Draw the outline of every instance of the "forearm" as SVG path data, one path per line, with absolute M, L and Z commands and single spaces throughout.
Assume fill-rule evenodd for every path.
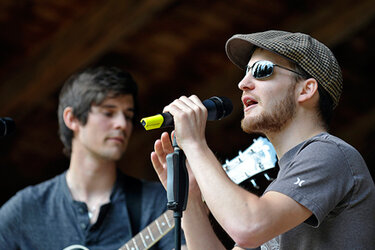
M 227 175 L 211 150 L 204 145 L 192 145 L 186 148 L 185 153 L 189 161 L 190 167 L 195 177 L 201 192 L 212 214 L 230 236 L 236 242 L 241 246 L 253 248 L 258 246 L 271 239 L 291 229 L 300 224 L 310 217 L 312 213 L 306 208 L 291 198 L 281 193 L 271 191 L 259 197 L 249 192 L 232 182 Z
M 232 238 L 236 241 L 240 241 L 252 235 L 263 221 L 259 221 L 258 219 L 266 216 L 259 216 L 263 213 L 261 210 L 262 205 L 259 201 L 259 197 L 248 192 L 232 182 L 228 177 L 217 160 L 215 156 L 209 148 L 203 144 L 198 146 L 190 144 L 190 148 L 187 147 L 185 151 L 192 171 L 196 179 L 203 196 L 206 201 L 209 208 L 212 213 L 217 220 Z
M 212 228 L 211 224 L 208 218 L 208 211 L 206 206 L 199 197 L 193 198 L 192 196 L 189 200 L 187 208 L 183 215 L 182 224 L 184 231 L 187 246 L 189 250 L 200 249 L 225 249 L 225 248 L 217 237 L 215 233 Z

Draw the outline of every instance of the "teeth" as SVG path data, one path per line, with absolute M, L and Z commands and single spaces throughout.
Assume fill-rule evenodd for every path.
M 249 99 L 245 102 L 248 104 L 252 103 L 251 102 L 251 100 Z

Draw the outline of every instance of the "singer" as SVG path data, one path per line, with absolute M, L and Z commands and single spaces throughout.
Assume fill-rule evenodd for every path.
M 207 145 L 205 134 L 207 110 L 197 96 L 181 97 L 164 108 L 163 112 L 168 112 L 174 117 L 174 131 L 178 144 L 186 155 L 189 174 L 189 198 L 187 208 L 184 214 L 182 224 L 189 249 L 225 249 L 211 228 L 207 214 L 207 207 L 216 219 L 236 243 L 235 249 L 255 248 L 260 246 L 265 249 L 372 249 L 375 245 L 375 187 L 365 162 L 357 150 L 342 140 L 327 132 L 333 111 L 338 104 L 343 87 L 341 70 L 335 57 L 328 47 L 306 34 L 271 30 L 257 33 L 235 35 L 226 42 L 226 52 L 230 60 L 245 72 L 244 78 L 237 84 L 242 93 L 242 98 L 244 118 L 240 124 L 245 133 L 264 133 L 276 149 L 280 170 L 276 180 L 272 182 L 261 197 L 250 193 L 230 181 L 214 154 Z M 166 185 L 166 165 L 165 156 L 172 151 L 170 136 L 165 131 L 155 143 L 151 158 L 154 167 L 161 181 Z

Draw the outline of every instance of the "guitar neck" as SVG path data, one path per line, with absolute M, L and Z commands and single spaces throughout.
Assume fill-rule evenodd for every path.
M 118 250 L 131 250 L 135 249 L 139 250 L 148 249 L 152 246 L 158 241 L 165 235 L 174 228 L 173 211 L 167 210 L 153 222 L 135 236 Z

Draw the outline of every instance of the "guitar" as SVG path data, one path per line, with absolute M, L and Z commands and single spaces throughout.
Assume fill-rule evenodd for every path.
M 243 152 L 239 151 L 238 156 L 229 161 L 228 159 L 222 167 L 232 181 L 237 184 L 247 189 L 246 185 L 249 181 L 254 189 L 261 189 L 257 182 L 257 181 L 261 175 L 268 181 L 272 181 L 274 179 L 268 173 L 275 168 L 276 162 L 276 153 L 271 143 L 266 138 L 260 137 L 258 139 L 254 139 L 253 144 L 244 151 Z M 170 231 L 174 228 L 173 210 L 168 210 L 159 217 L 125 244 L 118 249 L 121 250 L 138 250 L 149 249 Z M 63 249 L 64 250 L 90 250 L 82 245 L 73 245 Z
M 171 210 L 167 210 L 154 221 L 125 244 L 118 249 L 121 250 L 142 250 L 151 248 L 157 242 L 170 231 L 174 228 L 174 224 L 173 211 Z M 90 250 L 86 247 L 81 245 L 75 244 L 77 245 L 72 245 L 63 249 L 64 250 Z
M 260 195 L 269 184 L 276 177 L 278 170 L 276 152 L 273 146 L 268 139 L 261 137 L 254 139 L 252 145 L 242 152 L 240 150 L 236 157 L 229 161 L 227 160 L 223 166 L 222 166 L 230 179 L 235 183 L 247 190 L 258 195 Z

